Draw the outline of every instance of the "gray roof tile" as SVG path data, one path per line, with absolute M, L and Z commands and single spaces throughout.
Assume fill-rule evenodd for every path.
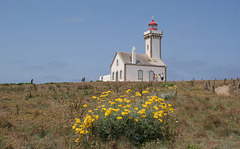
M 160 59 L 154 59 L 150 58 L 147 54 L 142 54 L 136 53 L 136 65 L 143 65 L 152 66 L 150 65 L 155 66 L 166 66 L 166 64 Z M 132 58 L 132 53 L 124 52 L 118 52 L 118 53 L 122 59 L 125 65 L 126 64 L 132 64 L 131 60 Z

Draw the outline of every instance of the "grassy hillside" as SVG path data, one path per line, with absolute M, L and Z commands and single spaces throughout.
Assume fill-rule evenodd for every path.
M 94 109 L 96 105 L 95 101 L 91 99 L 91 96 L 100 96 L 102 92 L 110 90 L 114 98 L 124 94 L 127 89 L 131 89 L 135 92 L 141 92 L 150 86 L 158 97 L 169 92 L 163 84 L 159 82 L 149 83 L 127 83 L 129 82 L 118 83 L 90 82 L 88 83 L 63 83 L 41 84 L 37 85 L 33 84 L 0 84 L 0 148 L 81 148 L 74 143 L 75 138 L 76 140 L 75 132 L 71 129 L 75 122 L 75 118 L 81 118 L 86 114 L 89 109 Z M 222 96 L 212 93 L 210 89 L 205 89 L 204 84 L 205 81 L 186 81 L 166 83 L 170 85 L 177 85 L 177 92 L 168 97 L 165 101 L 173 105 L 174 111 L 170 116 L 169 121 L 169 125 L 171 129 L 171 140 L 165 145 L 159 145 L 159 141 L 151 142 L 144 144 L 141 148 L 177 148 L 240 148 L 240 90 L 237 90 L 237 86 L 231 86 L 232 81 L 228 80 L 224 83 L 223 79 L 215 81 L 215 87 L 226 85 L 230 86 L 230 96 Z M 98 142 L 102 148 L 137 148 L 125 138 L 121 138 L 117 141 L 103 142 Z M 84 103 L 88 105 L 88 108 L 83 108 Z M 91 140 L 87 143 L 91 146 Z M 210 81 L 211 85 L 214 81 Z

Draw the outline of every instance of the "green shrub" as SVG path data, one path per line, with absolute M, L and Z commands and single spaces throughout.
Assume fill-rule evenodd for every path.
M 186 148 L 189 149 L 201 149 L 196 145 L 190 145 Z
M 168 83 L 161 84 L 161 87 L 168 87 L 166 86 L 172 87 L 176 84 L 170 82 Z
M 81 135 L 76 141 L 76 143 L 83 139 L 87 137 L 97 136 L 104 141 L 108 141 L 117 140 L 123 137 L 128 138 L 130 142 L 136 146 L 158 139 L 164 141 L 169 135 L 167 130 L 168 130 L 167 118 L 173 110 L 172 105 L 164 103 L 164 99 L 159 98 L 156 96 L 151 96 L 151 92 L 150 94 L 149 91 L 144 91 L 141 93 L 137 92 L 133 94 L 131 89 L 126 91 L 126 95 L 122 95 L 118 98 L 112 99 L 111 97 L 110 99 L 111 91 L 104 92 L 103 94 L 98 97 L 94 96 L 91 98 L 98 101 L 98 107 L 94 110 L 89 110 L 88 112 L 81 122 L 80 119 L 76 118 L 76 124 L 74 124 L 73 129 Z M 82 107 L 86 108 L 87 104 Z
M 96 80 L 96 82 L 104 82 L 101 80 Z
M 16 85 L 22 85 L 26 83 L 24 83 L 19 83 Z

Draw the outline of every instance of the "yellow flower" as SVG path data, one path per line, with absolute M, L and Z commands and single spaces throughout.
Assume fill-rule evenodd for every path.
M 152 117 L 158 119 L 158 117 L 159 116 L 155 115 Z
M 97 115 L 93 115 L 93 118 L 94 116 L 96 120 L 100 117 Z
M 105 112 L 106 110 L 106 108 L 102 108 L 102 110 L 100 111 Z
M 105 105 L 102 105 L 102 107 L 105 107 Z
M 146 115 L 142 115 L 139 117 L 143 118 L 148 117 Z
M 152 102 L 148 101 L 150 102 L 146 101 L 145 104 L 145 105 L 152 104 Z
M 150 92 L 147 91 L 142 91 L 142 94 L 146 94 Z
M 132 92 L 132 91 L 133 90 L 129 89 L 125 92 L 127 93 Z
M 105 117 L 106 117 L 112 113 L 112 110 L 109 108 L 105 113 Z
M 111 102 L 111 105 L 116 104 L 116 102 Z
M 130 109 L 131 107 L 131 105 L 125 105 Z
M 128 112 L 122 112 L 122 114 L 121 112 L 122 116 L 129 114 Z
M 163 122 L 163 120 L 161 119 L 157 119 L 161 122 Z
M 84 108 L 88 106 L 86 105 L 85 103 L 83 106 Z
M 88 131 L 87 129 L 85 132 L 86 134 L 90 132 Z
M 158 111 L 159 111 L 159 108 L 156 106 L 153 107 Z
M 131 111 L 127 109 L 124 109 L 125 112 L 131 113 Z
M 129 119 L 132 119 L 131 115 L 130 117 L 129 115 Z
M 140 114 L 144 114 L 145 113 L 145 109 L 143 109 L 137 112 Z
M 93 99 L 94 99 L 98 98 L 95 96 L 90 97 Z
M 133 108 L 137 111 L 139 109 L 137 108 Z
M 138 92 L 137 91 L 135 96 L 141 96 L 139 97 L 143 96 Z
M 89 113 L 93 112 L 91 111 L 93 110 L 88 110 Z
M 118 112 L 121 110 L 119 109 L 112 109 L 113 111 Z
M 78 138 L 74 141 L 76 142 L 79 142 L 80 138 Z
M 75 124 L 73 127 L 72 125 L 72 129 L 75 129 L 76 128 Z
M 81 133 L 79 134 L 85 134 L 84 130 L 83 130 L 79 132 Z
M 138 122 L 138 119 L 134 119 L 135 122 Z
M 83 129 L 77 128 L 76 127 L 75 131 L 80 133 L 82 130 Z
M 123 98 L 127 96 L 126 95 L 122 95 L 119 97 Z
M 175 85 L 172 87 L 177 88 L 177 86 Z
M 132 100 L 127 100 L 127 103 L 130 103 L 131 101 Z
M 118 120 L 119 118 L 119 120 L 123 118 L 121 117 L 117 117 Z
M 76 123 L 80 123 L 80 119 L 75 118 L 76 122 Z

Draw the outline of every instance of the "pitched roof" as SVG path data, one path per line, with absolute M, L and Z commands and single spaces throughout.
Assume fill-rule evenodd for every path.
M 166 64 L 160 59 L 154 59 L 150 58 L 147 54 L 142 54 L 136 53 L 136 64 L 133 65 L 139 65 L 154 66 L 166 66 Z M 119 54 L 119 55 L 123 61 L 124 64 L 132 64 L 131 59 L 132 61 L 132 53 L 124 52 L 118 52 L 115 54 Z

